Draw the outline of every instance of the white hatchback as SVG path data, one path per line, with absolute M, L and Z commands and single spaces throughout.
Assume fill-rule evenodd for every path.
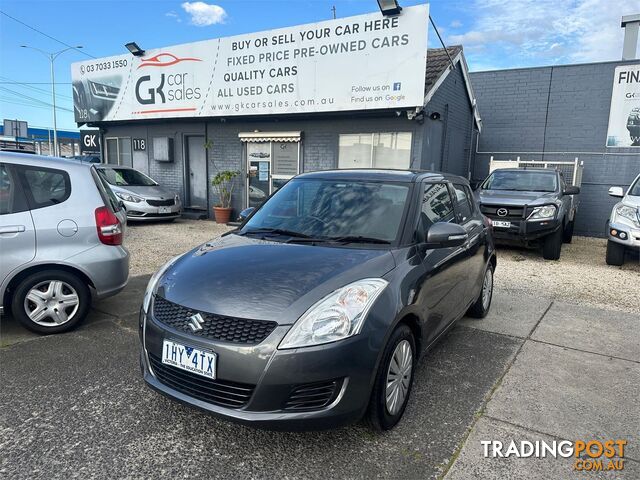
M 606 263 L 610 265 L 621 265 L 624 263 L 625 251 L 628 248 L 640 249 L 640 175 L 638 175 L 633 182 L 625 194 L 622 187 L 611 187 L 608 194 L 614 197 L 622 198 L 622 200 L 613 207 L 608 226 L 608 241 L 606 255 Z

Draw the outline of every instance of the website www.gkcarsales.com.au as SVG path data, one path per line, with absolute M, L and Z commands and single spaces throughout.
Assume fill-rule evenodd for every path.
M 232 111 L 239 112 L 245 110 L 276 108 L 303 107 L 311 107 L 319 105 L 332 105 L 335 100 L 332 96 L 327 98 L 315 99 L 302 99 L 293 101 L 285 100 L 255 101 L 245 101 L 233 103 L 221 104 L 212 104 L 212 110 L 217 111 Z

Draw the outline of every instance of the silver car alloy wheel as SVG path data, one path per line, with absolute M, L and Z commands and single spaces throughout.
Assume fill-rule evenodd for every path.
M 408 340 L 402 340 L 396 347 L 391 358 L 387 374 L 385 394 L 386 400 L 386 407 L 389 414 L 393 415 L 397 414 L 405 402 L 408 392 L 412 373 L 413 353 L 411 345 Z
M 72 286 L 65 282 L 60 280 L 47 280 L 36 285 L 30 289 L 24 301 L 24 309 L 29 318 L 36 324 L 47 327 L 65 324 L 75 316 L 78 310 L 80 301 L 77 292 Z
M 491 301 L 493 285 L 493 273 L 491 268 L 487 268 L 487 270 L 484 277 L 482 291 L 482 305 L 484 310 L 487 310 Z

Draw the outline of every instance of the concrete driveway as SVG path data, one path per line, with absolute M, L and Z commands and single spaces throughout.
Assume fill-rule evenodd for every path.
M 46 337 L 33 336 L 9 318 L 2 319 L 0 359 L 0 477 L 9 478 L 321 478 L 489 478 L 577 478 L 570 459 L 486 459 L 481 456 L 480 440 L 535 440 L 593 438 L 620 438 L 628 440 L 625 470 L 616 474 L 616 478 L 639 478 L 640 318 L 632 315 L 590 309 L 538 298 L 496 292 L 491 315 L 483 320 L 464 319 L 419 365 L 413 394 L 403 421 L 393 431 L 379 435 L 360 425 L 327 432 L 283 433 L 260 431 L 222 421 L 160 396 L 143 385 L 138 366 L 137 312 L 148 276 L 134 277 L 122 294 L 97 304 L 85 325 L 72 333 Z

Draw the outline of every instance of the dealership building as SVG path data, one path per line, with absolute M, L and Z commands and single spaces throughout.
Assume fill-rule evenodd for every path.
M 88 77 L 82 73 L 100 63 L 122 65 L 122 56 L 74 65 L 74 96 L 76 100 L 76 122 L 99 128 L 105 162 L 133 166 L 182 194 L 188 215 L 209 216 L 217 200 L 210 181 L 219 171 L 239 171 L 231 205 L 237 211 L 260 203 L 291 177 L 305 171 L 341 168 L 392 168 L 436 169 L 469 176 L 476 136 L 482 127 L 461 46 L 427 50 L 428 7 L 422 6 L 405 8 L 400 16 L 390 19 L 377 13 L 222 40 L 232 46 L 223 54 L 226 45 L 198 43 L 145 52 L 143 57 L 123 56 L 131 73 L 121 75 L 119 80 L 105 75 Z M 176 84 L 175 71 L 196 75 L 198 71 L 180 69 L 180 65 L 198 66 L 211 51 L 217 56 L 209 68 L 224 63 L 225 72 L 202 83 L 197 93 L 204 97 L 219 84 L 218 98 L 274 84 L 263 81 L 259 70 L 286 69 L 297 65 L 297 76 L 283 85 L 311 91 L 276 95 L 289 105 L 248 105 L 248 114 L 234 112 L 234 99 L 225 98 L 233 108 L 202 115 L 202 104 L 183 102 L 157 118 L 159 92 L 153 78 L 162 72 L 164 102 L 169 103 L 166 88 L 170 80 Z M 285 47 L 290 53 L 305 48 L 331 48 L 362 49 L 306 62 L 268 62 L 258 66 L 234 65 L 234 48 L 248 41 L 252 48 L 239 62 L 248 62 L 247 56 L 260 55 L 260 39 L 276 42 L 293 41 Z M 326 37 L 314 42 L 299 39 L 309 31 L 324 33 Z M 353 31 L 346 47 L 335 35 L 349 28 Z M 388 41 L 387 52 L 367 51 L 367 47 Z M 197 94 L 193 84 L 181 92 Z M 107 113 L 103 107 L 110 96 L 113 100 Z M 284 51 L 269 44 L 268 52 Z M 334 106 L 322 102 L 334 96 Z M 147 108 L 152 93 L 156 102 Z M 365 93 L 379 89 L 386 94 Z M 150 63 L 163 60 L 162 67 Z M 293 107 L 299 100 L 307 104 Z
M 602 236 L 614 200 L 606 194 L 611 185 L 627 186 L 640 171 L 640 68 L 633 41 L 626 41 L 624 59 L 620 61 L 469 73 L 461 46 L 427 49 L 428 5 L 405 8 L 398 17 L 384 17 L 379 13 L 153 50 L 74 64 L 72 68 L 76 120 L 79 125 L 98 127 L 104 162 L 133 166 L 181 194 L 187 213 L 199 218 L 208 217 L 218 200 L 210 181 L 221 170 L 239 171 L 231 205 L 236 211 L 259 204 L 296 173 L 337 168 L 408 168 L 446 171 L 480 182 L 489 172 L 489 159 L 580 163 L 583 167 L 580 200 L 575 229 L 578 234 Z M 623 18 L 623 26 L 638 28 L 640 15 Z M 629 126 L 636 114 L 638 132 Z

